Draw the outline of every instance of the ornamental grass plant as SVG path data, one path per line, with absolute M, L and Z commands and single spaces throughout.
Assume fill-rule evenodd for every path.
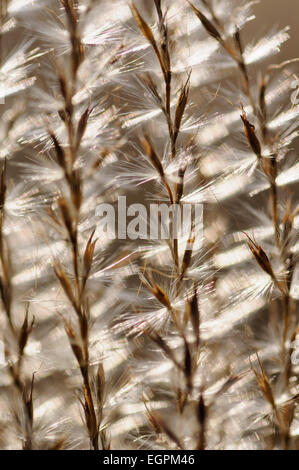
M 237 0 L 112 0 L 1 0 L 0 17 L 0 291 L 0 449 L 87 450 L 297 450 L 299 446 L 298 370 L 299 365 L 298 168 L 298 59 L 281 60 L 279 52 L 294 30 L 269 27 L 270 33 L 248 38 L 248 24 L 254 21 L 257 1 Z M 175 211 L 188 217 L 179 225 Z

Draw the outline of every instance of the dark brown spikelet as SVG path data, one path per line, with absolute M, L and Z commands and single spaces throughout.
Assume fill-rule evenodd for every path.
M 199 10 L 190 2 L 188 1 L 189 4 L 193 10 L 196 15 L 199 19 L 206 30 L 209 34 L 211 36 L 217 40 L 223 45 L 224 41 L 220 33 L 217 29 L 205 15 Z
M 167 75 L 167 70 L 165 67 L 165 60 L 163 60 L 154 36 L 151 29 L 144 19 L 143 19 L 135 5 L 132 3 L 130 6 L 133 16 L 140 30 L 147 40 L 151 45 L 157 57 L 162 71 L 165 78 Z
M 148 136 L 145 135 L 141 140 L 141 142 L 148 157 L 150 161 L 159 174 L 161 178 L 164 178 L 164 170 L 162 165 L 160 159 L 156 153 L 150 140 Z
M 167 77 L 167 82 L 170 83 L 171 77 L 171 64 L 169 46 L 168 35 L 168 31 L 167 26 L 162 16 L 161 15 L 160 19 L 160 23 L 161 39 L 160 43 L 161 57 L 163 65 L 162 71 L 165 73 L 165 77 Z
M 146 403 L 143 404 L 145 404 L 147 416 L 149 421 L 153 428 L 156 433 L 156 434 L 160 434 L 164 433 L 172 442 L 174 442 L 179 449 L 182 449 L 182 445 L 180 441 L 173 431 L 172 431 L 161 416 L 156 412 L 152 412 L 154 411 L 150 410 Z
M 292 284 L 295 268 L 296 262 L 295 257 L 293 253 L 291 253 L 286 261 L 287 266 L 286 281 L 287 290 L 290 291 Z
M 241 116 L 241 118 L 243 122 L 246 136 L 250 146 L 253 151 L 259 160 L 261 157 L 261 145 L 256 133 L 255 126 L 249 122 L 246 116 L 245 111 Z
M 93 439 L 97 432 L 97 423 L 93 405 L 93 403 L 89 387 L 85 386 L 84 389 L 84 395 L 86 408 L 87 426 L 90 432 L 90 435 Z
M 84 56 L 84 48 L 82 42 L 81 44 L 80 36 L 78 33 L 78 7 L 77 9 L 73 0 L 60 0 L 64 8 L 66 15 L 69 32 L 72 49 L 71 56 L 72 64 L 72 68 L 73 78 L 75 78 L 79 67 L 83 60 Z
M 177 182 L 175 190 L 175 199 L 177 204 L 179 203 L 183 195 L 184 189 L 184 178 L 187 167 L 185 166 L 179 168 L 177 176 Z
M 190 78 L 191 74 L 190 73 L 185 84 L 182 88 L 180 92 L 179 98 L 176 107 L 174 125 L 174 141 L 176 141 L 178 136 L 181 124 L 182 119 L 184 115 L 185 110 L 188 100 L 190 85 Z
M 4 206 L 6 194 L 6 160 L 5 160 L 3 165 L 1 173 L 0 190 L 0 211 L 1 219 L 3 216 Z
M 267 376 L 265 372 L 262 364 L 258 355 L 257 356 L 261 372 L 261 374 L 257 372 L 257 371 L 252 365 L 252 369 L 256 377 L 259 387 L 261 390 L 265 398 L 275 411 L 276 407 L 274 396 L 271 385 Z
M 65 103 L 68 103 L 69 101 L 69 97 L 68 88 L 65 76 L 64 75 L 58 68 L 57 73 L 58 77 L 58 80 L 60 88 L 61 93 Z M 56 66 L 58 67 L 58 65 Z
M 72 94 L 70 90 L 69 83 L 66 77 L 64 72 L 60 67 L 60 66 L 57 62 L 56 65 L 56 72 L 61 94 L 64 102 L 64 107 L 58 111 L 58 113 L 61 119 L 64 123 L 69 122 L 73 114 L 74 108 L 72 100 Z
M 155 98 L 155 99 L 159 104 L 160 108 L 163 109 L 163 104 L 162 99 L 160 95 L 156 84 L 152 76 L 149 73 L 142 75 L 141 79 L 145 85 L 150 91 Z
M 89 117 L 92 111 L 90 108 L 87 108 L 83 114 L 81 115 L 77 128 L 76 145 L 76 149 L 78 150 L 85 132 L 87 125 Z
M 32 423 L 33 421 L 33 398 L 34 380 L 35 374 L 32 374 L 32 378 L 30 384 L 29 392 L 26 399 L 27 405 L 28 415 Z
M 93 240 L 95 230 L 93 230 L 92 234 L 91 234 L 86 246 L 83 258 L 83 284 L 84 286 L 88 278 L 92 265 L 94 254 L 95 247 L 97 242 L 97 240 Z
M 104 368 L 102 363 L 99 363 L 97 371 L 96 381 L 97 389 L 96 387 L 97 392 L 97 396 L 98 402 L 100 407 L 102 407 L 106 383 L 105 376 Z
M 79 314 L 80 324 L 80 328 L 81 338 L 84 343 L 84 344 L 88 341 L 89 321 L 89 313 L 88 306 L 85 308 L 81 306 L 80 312 Z
M 58 204 L 62 217 L 65 226 L 71 238 L 72 238 L 73 230 L 73 221 L 71 212 L 67 202 L 66 199 L 62 197 L 58 199 Z
M 269 259 L 262 247 L 250 239 L 249 238 L 248 246 L 250 249 L 256 260 L 262 269 L 273 278 L 275 278 L 275 276 Z
M 34 325 L 34 317 L 32 320 L 30 324 L 29 324 L 28 320 L 29 306 L 28 304 L 26 308 L 25 316 L 19 335 L 19 339 L 18 343 L 19 349 L 19 354 L 21 357 L 25 348 L 29 337 Z
M 146 414 L 149 421 L 156 434 L 160 434 L 161 433 L 161 429 L 160 422 L 158 418 L 149 408 L 146 402 L 144 400 L 144 404 L 146 409 Z
M 63 318 L 65 330 L 68 337 L 71 348 L 78 362 L 80 369 L 84 363 L 84 358 L 82 349 L 80 345 L 79 344 L 79 340 L 75 332 L 70 324 Z
M 135 5 L 132 3 L 130 6 L 132 13 L 137 24 L 140 30 L 143 34 L 147 40 L 152 46 L 156 51 L 157 47 L 157 44 L 151 29 L 144 19 L 143 19 Z
M 69 279 L 63 269 L 59 264 L 54 265 L 54 270 L 57 277 L 66 295 L 70 301 L 77 313 L 78 313 L 78 307 L 75 295 L 74 294 L 72 285 Z
M 185 250 L 182 262 L 182 266 L 181 270 L 182 272 L 182 276 L 185 275 L 186 272 L 190 265 L 192 257 L 193 250 L 193 246 L 195 241 L 195 236 L 191 234 L 187 242 L 187 246 Z
M 80 209 L 82 202 L 82 183 L 80 171 L 81 170 L 77 169 L 72 171 L 71 180 L 70 178 L 70 183 L 72 191 L 72 200 L 74 207 L 78 210 Z
M 159 18 L 162 18 L 161 0 L 154 0 L 156 9 L 158 14 Z
M 199 347 L 200 339 L 200 313 L 198 305 L 198 301 L 197 290 L 195 287 L 191 300 L 188 300 L 189 308 L 189 313 L 192 326 L 195 335 L 197 347 Z
M 91 447 L 95 450 L 99 450 L 99 444 L 98 440 L 99 436 L 98 425 L 92 398 L 90 387 L 88 383 L 84 384 L 84 402 L 79 398 L 81 404 L 84 411 L 85 419 L 86 426 L 89 434 Z
M 33 446 L 32 440 L 33 428 L 34 414 L 33 401 L 34 375 L 33 373 L 29 388 L 28 386 L 24 386 L 23 397 L 24 408 L 26 415 L 26 420 L 25 429 L 26 427 L 25 436 L 25 440 L 23 444 L 23 450 L 31 450 Z
M 202 392 L 201 391 L 197 407 L 197 417 L 200 427 L 198 446 L 197 450 L 204 450 L 205 448 L 205 433 L 206 429 L 207 409 Z
M 197 416 L 198 420 L 201 425 L 205 422 L 206 416 L 206 408 L 204 400 L 203 394 L 201 391 L 200 397 L 198 402 L 197 411 Z
M 266 92 L 267 84 L 268 82 L 267 77 L 263 77 L 262 81 L 259 88 L 259 105 L 261 117 L 261 128 L 263 139 L 266 139 L 267 135 L 267 117 L 266 96 Z
M 159 285 L 155 283 L 153 287 L 153 288 L 150 289 L 151 291 L 159 302 L 163 305 L 169 309 L 171 309 L 171 304 L 170 300 L 165 292 Z
M 192 361 L 192 357 L 189 345 L 185 337 L 184 338 L 184 368 L 183 366 L 184 373 L 186 380 L 188 392 L 191 392 L 192 388 Z
M 66 169 L 66 159 L 65 152 L 54 133 L 51 131 L 49 131 L 49 135 L 52 141 L 54 146 L 58 164 L 59 164 L 61 168 Z

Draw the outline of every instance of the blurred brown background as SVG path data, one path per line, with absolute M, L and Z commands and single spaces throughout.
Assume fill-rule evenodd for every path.
M 254 37 L 260 37 L 270 29 L 275 26 L 282 27 L 289 25 L 291 29 L 290 33 L 291 37 L 287 43 L 283 45 L 281 50 L 282 54 L 279 60 L 285 60 L 290 58 L 299 57 L 298 35 L 299 23 L 299 0 L 261 0 L 260 4 L 255 6 L 254 9 L 256 16 L 256 20 L 249 25 L 248 29 L 248 33 Z

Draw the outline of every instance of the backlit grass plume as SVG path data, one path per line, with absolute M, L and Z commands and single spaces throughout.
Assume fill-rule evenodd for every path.
M 281 62 L 278 51 L 292 33 L 287 27 L 248 41 L 247 23 L 253 21 L 255 2 L 231 0 L 137 0 L 131 4 L 124 0 L 8 0 L 1 2 L 0 125 L 0 266 L 1 327 L 0 360 L 0 446 L 4 449 L 194 449 L 297 449 L 299 445 L 298 397 L 298 230 L 299 226 L 297 137 L 299 109 L 295 95 L 297 59 Z M 176 212 L 187 217 L 179 225 Z

